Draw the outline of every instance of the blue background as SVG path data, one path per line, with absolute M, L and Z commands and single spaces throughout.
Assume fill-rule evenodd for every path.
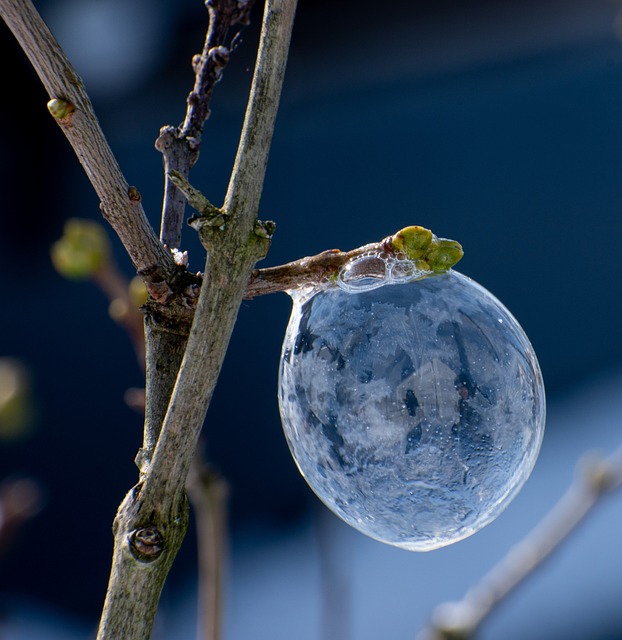
M 231 482 L 232 552 L 228 626 L 232 640 L 250 635 L 240 622 L 247 617 L 256 637 L 318 637 L 322 626 L 323 558 L 329 557 L 347 596 L 343 638 L 411 637 L 438 601 L 457 598 L 547 511 L 571 479 L 574 462 L 583 449 L 614 447 L 620 439 L 621 285 L 619 275 L 622 228 L 622 46 L 616 30 L 620 22 L 616 3 L 567 1 L 393 2 L 301 2 L 260 215 L 278 223 L 267 266 L 332 248 L 348 249 L 379 239 L 409 224 L 420 224 L 463 243 L 466 255 L 458 269 L 490 289 L 518 318 L 538 352 L 552 407 L 542 458 L 524 492 L 501 519 L 470 540 L 430 555 L 406 554 L 360 537 L 326 515 L 297 473 L 282 436 L 276 400 L 278 355 L 291 304 L 284 293 L 244 303 L 207 421 L 207 455 Z M 123 391 L 142 382 L 127 336 L 106 316 L 107 301 L 91 284 L 66 282 L 51 269 L 48 252 L 68 216 L 98 218 L 98 202 L 62 134 L 47 115 L 45 93 L 5 27 L 0 44 L 6 68 L 12 70 L 11 93 L 0 102 L 4 128 L 0 164 L 3 199 L 0 227 L 0 354 L 20 358 L 31 368 L 39 418 L 33 435 L 19 442 L 0 444 L 0 477 L 28 474 L 45 486 L 46 506 L 0 559 L 0 587 L 7 637 L 30 637 L 23 621 L 44 610 L 77 624 L 76 637 L 95 626 L 105 589 L 112 543 L 110 528 L 117 505 L 137 477 L 133 459 L 141 441 L 141 419 L 123 404 Z M 50 0 L 39 5 L 90 90 L 103 127 L 130 183 L 139 186 L 150 221 L 158 228 L 162 181 L 161 158 L 152 146 L 161 125 L 181 122 L 192 81 L 190 59 L 202 46 L 207 16 L 201 2 Z M 622 638 L 619 534 L 620 498 L 585 528 L 576 548 L 550 566 L 550 582 L 523 589 L 489 637 L 572 638 Z M 260 17 L 257 11 L 216 92 L 193 182 L 216 203 L 222 202 L 244 111 Z M 181 637 L 180 619 L 192 624 L 195 542 L 191 532 L 165 590 L 160 637 Z M 182 240 L 194 271 L 202 268 L 203 252 L 189 227 Z M 44 617 L 38 637 L 51 637 L 57 621 Z M 129 276 L 133 270 L 117 242 L 118 259 Z

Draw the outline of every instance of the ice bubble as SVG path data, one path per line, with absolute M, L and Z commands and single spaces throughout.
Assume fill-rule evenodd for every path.
M 394 284 L 410 282 L 416 279 L 420 279 L 431 274 L 430 270 L 420 268 L 415 261 L 398 258 L 394 255 L 387 255 L 383 253 L 370 252 L 353 258 L 340 270 L 336 282 L 339 287 L 348 292 L 355 292 L 369 291 L 387 284 Z
M 286 439 L 300 471 L 319 498 L 350 525 L 373 538 L 413 551 L 425 551 L 448 545 L 469 536 L 496 518 L 515 496 L 528 477 L 536 461 L 544 431 L 545 394 L 538 362 L 526 335 L 511 314 L 488 290 L 455 271 L 395 285 L 386 262 L 375 278 L 368 267 L 345 275 L 342 283 L 302 296 L 293 295 L 294 305 L 283 346 L 280 370 L 279 403 Z

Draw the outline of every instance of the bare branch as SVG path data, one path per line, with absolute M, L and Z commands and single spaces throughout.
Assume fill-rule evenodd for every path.
M 158 240 L 146 217 L 136 188 L 128 185 L 104 136 L 82 82 L 30 0 L 0 0 L 0 13 L 20 44 L 39 76 L 50 97 L 49 109 L 68 139 L 101 201 L 101 212 L 114 229 L 128 252 L 138 272 L 145 277 L 146 282 L 159 282 L 170 279 L 176 270 L 174 261 Z
M 165 172 L 165 188 L 160 235 L 162 243 L 172 248 L 179 248 L 185 205 L 185 199 L 170 178 L 171 172 L 176 172 L 184 178 L 188 177 L 190 170 L 197 161 L 201 144 L 204 123 L 211 113 L 209 108 L 214 88 L 222 77 L 223 71 L 229 60 L 232 44 L 227 40 L 230 30 L 237 25 L 246 25 L 254 0 L 208 0 L 206 3 L 209 14 L 209 27 L 202 53 L 194 57 L 193 64 L 195 75 L 195 84 L 187 99 L 187 112 L 183 123 L 177 128 L 170 126 L 162 127 L 155 147 L 162 152 Z
M 392 251 L 389 247 L 385 247 L 383 242 L 373 243 L 344 253 L 338 249 L 328 250 L 314 256 L 302 258 L 284 265 L 254 270 L 249 281 L 244 295 L 244 299 L 251 299 L 258 296 L 285 291 L 294 290 L 308 286 L 320 286 L 336 278 L 341 268 L 351 260 L 359 256 L 368 254 L 372 255 L 387 250 Z M 382 265 L 370 262 L 368 266 L 372 269 L 365 275 L 372 277 L 380 275 L 380 269 Z
M 402 259 L 411 261 L 421 277 L 445 271 L 455 265 L 463 256 L 462 246 L 455 241 L 436 237 L 430 230 L 417 226 L 411 226 L 403 229 L 379 242 L 366 245 L 344 253 L 337 249 L 325 251 L 312 257 L 307 257 L 279 266 L 254 270 L 251 276 L 244 295 L 245 299 L 281 291 L 290 291 L 310 286 L 317 287 L 335 280 L 343 267 L 358 257 L 370 256 L 370 260 L 362 261 L 354 276 L 356 278 L 384 278 L 386 266 L 385 260 L 390 257 L 398 261 Z
M 97 640 L 124 638 L 131 640 L 149 637 L 161 588 L 182 540 L 187 522 L 187 509 L 184 487 L 199 435 L 221 367 L 248 280 L 255 263 L 267 250 L 270 241 L 253 233 L 261 188 L 254 179 L 240 175 L 245 171 L 257 171 L 263 179 L 267 158 L 267 148 L 257 155 L 247 141 L 242 147 L 241 156 L 254 158 L 251 164 L 246 161 L 236 164 L 237 184 L 227 212 L 232 219 L 224 228 L 204 226 L 199 233 L 207 251 L 205 274 L 185 353 L 153 456 L 143 459 L 141 483 L 130 492 L 121 506 L 115 522 L 115 544 L 111 577 Z M 256 127 L 263 144 L 269 144 L 278 101 L 266 100 L 259 95 L 264 88 L 278 97 L 288 50 L 296 2 L 292 0 L 267 0 L 265 10 L 264 23 L 249 110 L 253 115 L 251 125 Z M 248 194 L 240 193 L 239 188 L 248 189 Z
M 421 631 L 416 640 L 467 640 L 473 637 L 482 624 L 505 598 L 548 559 L 606 495 L 622 486 L 622 445 L 605 460 L 592 459 L 579 464 L 577 477 L 559 501 L 527 537 L 511 549 L 505 557 L 476 585 L 467 592 L 462 601 L 440 605 L 433 614 L 431 627 Z
M 202 53 L 194 58 L 193 63 L 195 74 L 195 85 L 187 100 L 188 107 L 185 119 L 181 127 L 180 136 L 188 139 L 196 144 L 200 144 L 204 121 L 209 117 L 209 106 L 215 85 L 220 81 L 224 69 L 229 59 L 231 44 L 227 44 L 227 36 L 230 30 L 238 24 L 247 25 L 254 0 L 208 0 L 206 3 L 209 14 L 209 28 Z
M 254 234 L 254 223 L 259 203 L 289 46 L 296 4 L 295 0 L 267 0 L 265 10 L 260 45 L 244 128 L 229 189 L 230 193 L 223 209 L 233 219 L 224 231 L 214 227 L 205 227 L 201 237 L 208 251 L 204 279 L 185 355 L 154 456 L 153 471 L 145 480 L 145 490 L 154 491 L 154 497 L 160 493 L 159 483 L 175 478 L 185 479 L 195 450 L 198 436 L 220 369 L 226 348 L 252 267 L 265 251 L 268 243 Z

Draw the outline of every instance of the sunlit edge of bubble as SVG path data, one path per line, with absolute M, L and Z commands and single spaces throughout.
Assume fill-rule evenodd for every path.
M 442 548 L 463 540 L 478 532 L 495 520 L 508 508 L 531 476 L 541 449 L 546 423 L 546 393 L 541 369 L 534 349 L 520 324 L 506 306 L 487 289 L 471 278 L 453 269 L 441 274 L 417 269 L 412 261 L 370 253 L 354 258 L 341 269 L 336 280 L 326 285 L 286 291 L 291 296 L 294 306 L 281 352 L 281 361 L 288 343 L 289 326 L 299 326 L 299 318 L 303 305 L 316 295 L 329 288 L 336 287 L 347 293 L 356 294 L 374 290 L 384 286 L 406 284 L 427 278 L 457 278 L 488 300 L 507 316 L 512 331 L 526 354 L 533 354 L 529 359 L 534 375 L 534 387 L 540 390 L 541 394 L 538 413 L 535 418 L 539 439 L 526 451 L 520 468 L 523 472 L 520 481 L 512 485 L 492 503 L 487 516 L 473 525 L 457 532 L 454 536 L 441 539 L 431 538 L 424 541 L 388 540 L 366 530 L 364 522 L 346 517 L 335 509 L 326 499 L 319 495 L 291 451 L 295 464 L 311 490 L 328 509 L 353 528 L 368 537 L 388 545 L 415 552 L 426 552 Z M 282 371 L 279 369 L 279 391 L 281 387 Z M 290 451 L 291 446 L 286 435 Z

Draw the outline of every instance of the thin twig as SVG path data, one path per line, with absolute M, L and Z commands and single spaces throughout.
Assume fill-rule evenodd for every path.
M 432 616 L 431 626 L 419 633 L 416 640 L 466 640 L 473 638 L 482 624 L 505 598 L 538 568 L 568 537 L 604 497 L 622 486 L 622 445 L 603 461 L 592 458 L 579 464 L 576 478 L 556 505 L 547 514 L 544 519 L 487 574 L 473 587 L 468 591 L 460 602 L 448 603 L 439 606 Z
M 385 278 L 388 258 L 392 259 L 394 268 L 400 266 L 395 264 L 401 260 L 408 261 L 408 266 L 403 262 L 402 267 L 409 270 L 414 267 L 418 275 L 411 273 L 413 279 L 445 271 L 455 265 L 463 256 L 462 246 L 455 241 L 437 237 L 429 230 L 416 226 L 410 226 L 403 229 L 379 242 L 370 244 L 345 252 L 336 249 L 328 250 L 314 256 L 302 258 L 284 265 L 254 270 L 248 283 L 245 293 L 245 299 L 281 291 L 290 291 L 307 287 L 319 287 L 336 279 L 339 273 L 348 263 L 353 264 L 354 259 L 367 256 L 371 259 L 359 261 L 353 278 Z
M 194 57 L 193 64 L 195 75 L 195 84 L 187 99 L 187 112 L 183 123 L 179 127 L 165 126 L 161 130 L 155 147 L 162 152 L 165 172 L 165 187 L 160 234 L 161 242 L 171 248 L 179 248 L 185 205 L 185 199 L 170 178 L 170 172 L 177 172 L 187 179 L 191 169 L 197 161 L 201 144 L 204 123 L 209 116 L 211 99 L 215 85 L 220 81 L 231 52 L 231 43 L 235 37 L 228 41 L 228 34 L 235 25 L 247 25 L 249 16 L 254 0 L 208 0 L 206 3 L 209 15 L 209 27 L 202 53 Z
M 237 25 L 248 25 L 250 12 L 255 0 L 207 0 L 206 4 L 209 15 L 209 28 L 202 53 L 194 58 L 193 63 L 195 74 L 195 85 L 187 100 L 188 107 L 185 119 L 181 127 L 180 135 L 191 139 L 196 143 L 200 143 L 204 123 L 209 116 L 209 106 L 215 85 L 221 80 L 224 67 L 228 62 L 232 44 L 227 45 L 227 36 L 230 30 Z
M 225 480 L 203 463 L 198 450 L 185 485 L 195 515 L 198 547 L 198 609 L 197 640 L 220 640 L 222 632 L 222 600 L 224 588 L 223 569 L 227 540 L 227 506 L 229 489 Z
M 318 286 L 335 279 L 341 268 L 354 258 L 367 254 L 374 255 L 392 249 L 386 244 L 386 240 L 377 243 L 373 243 L 345 252 L 336 249 L 324 251 L 314 256 L 302 258 L 283 265 L 254 270 L 248 283 L 244 295 L 244 299 L 251 299 L 258 296 L 299 289 L 309 286 Z M 384 268 L 383 264 L 371 262 L 367 263 L 370 268 L 366 275 L 372 277 L 380 274 L 380 269 Z
M 44 506 L 44 493 L 42 488 L 36 480 L 26 477 L 4 479 L 0 485 L 0 553 L 4 553 L 10 545 L 21 528 L 26 522 L 37 515 Z
M 145 342 L 143 325 L 144 319 L 142 314 L 130 296 L 130 283 L 120 270 L 112 254 L 100 269 L 93 273 L 92 279 L 97 286 L 103 291 L 110 301 L 109 313 L 116 322 L 125 328 L 133 346 L 139 367 L 145 372 Z
M 328 250 L 314 256 L 302 258 L 284 265 L 254 270 L 247 285 L 243 298 L 248 299 L 261 295 L 310 287 L 318 287 L 336 279 L 341 269 L 356 258 L 368 256 L 369 260 L 359 261 L 355 278 L 374 277 L 385 277 L 386 261 L 391 258 L 394 269 L 400 260 L 405 259 L 415 268 L 422 277 L 433 272 L 443 272 L 458 262 L 463 256 L 462 246 L 455 241 L 437 237 L 429 230 L 419 226 L 409 226 L 377 243 L 372 243 L 344 253 L 338 249 Z M 190 184 L 179 172 L 173 171 L 169 176 L 188 202 L 200 214 L 188 220 L 190 225 L 199 231 L 204 228 L 224 227 L 231 216 L 225 208 L 220 209 L 214 205 L 197 189 Z M 270 221 L 263 222 L 255 220 L 254 234 L 271 240 L 276 224 Z
M 104 136 L 82 82 L 30 0 L 0 0 L 0 14 L 10 28 L 38 74 L 51 99 L 49 109 L 68 139 L 100 199 L 103 214 L 119 236 L 138 272 L 145 277 L 146 282 L 162 282 L 172 277 L 176 270 L 172 257 L 160 243 L 149 223 L 140 202 L 140 195 L 136 189 L 128 185 Z

